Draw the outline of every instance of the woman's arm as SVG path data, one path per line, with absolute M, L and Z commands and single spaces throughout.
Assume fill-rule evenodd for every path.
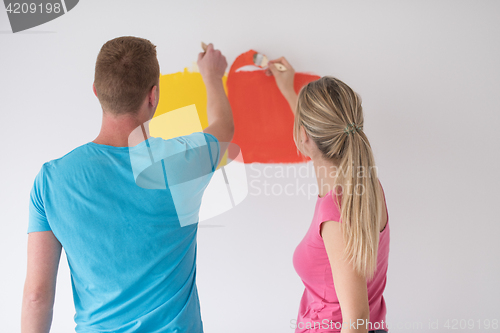
M 341 333 L 361 332 L 364 333 L 368 332 L 369 310 L 366 279 L 355 272 L 353 265 L 344 259 L 343 252 L 345 246 L 340 222 L 328 221 L 321 224 L 321 233 L 329 259 L 336 291 L 339 301 L 341 309 L 343 321 L 343 326 Z
M 55 293 L 56 281 L 62 246 L 54 235 L 52 231 L 44 231 L 42 232 L 33 232 L 28 234 L 28 247 L 27 272 L 23 296 L 21 322 L 21 333 L 49 333 L 52 320 L 53 308 Z
M 294 78 L 295 72 L 293 68 L 284 57 L 276 59 L 268 62 L 268 67 L 266 70 L 266 75 L 273 75 L 276 81 L 278 87 L 281 92 L 289 104 L 293 114 L 295 115 L 298 97 L 294 89 Z M 286 67 L 286 71 L 280 71 L 275 67 L 274 63 L 279 63 Z

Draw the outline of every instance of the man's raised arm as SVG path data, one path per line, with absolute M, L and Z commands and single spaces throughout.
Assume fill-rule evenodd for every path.
M 207 90 L 207 114 L 209 125 L 204 131 L 215 136 L 221 145 L 220 158 L 224 155 L 227 145 L 232 139 L 234 132 L 234 125 L 232 111 L 227 97 L 225 93 L 222 81 L 227 65 L 227 61 L 220 51 L 214 49 L 212 44 L 208 44 L 206 51 L 199 54 L 197 63 Z

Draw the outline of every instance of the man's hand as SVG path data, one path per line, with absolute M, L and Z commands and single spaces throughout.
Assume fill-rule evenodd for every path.
M 206 52 L 199 53 L 197 63 L 201 74 L 205 83 L 214 81 L 221 80 L 225 73 L 225 71 L 228 65 L 225 56 L 222 55 L 220 50 L 214 49 L 212 43 L 207 45 Z

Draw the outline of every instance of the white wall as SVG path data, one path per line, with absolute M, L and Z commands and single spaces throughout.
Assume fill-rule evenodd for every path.
M 365 131 L 371 140 L 388 204 L 391 227 L 391 249 L 386 297 L 389 322 L 396 324 L 421 323 L 425 332 L 430 321 L 438 321 L 441 332 L 447 319 L 474 320 L 474 331 L 487 319 L 499 319 L 500 288 L 498 190 L 500 183 L 499 162 L 500 92 L 500 1 L 249 1 L 108 1 L 84 0 L 65 16 L 25 32 L 12 35 L 5 11 L 0 9 L 0 105 L 2 154 L 0 203 L 2 216 L 0 294 L 1 331 L 18 332 L 26 259 L 28 199 L 33 180 L 43 162 L 60 157 L 75 147 L 94 139 L 100 128 L 101 110 L 91 90 L 96 55 L 104 42 L 117 36 L 132 35 L 148 38 L 157 45 L 162 73 L 176 72 L 191 65 L 200 50 L 200 41 L 212 42 L 226 54 L 230 64 L 237 55 L 251 48 L 273 57 L 285 55 L 298 71 L 309 71 L 322 75 L 336 75 L 362 95 L 365 114 Z M 198 284 L 206 332 L 291 332 L 290 321 L 296 317 L 303 285 L 292 268 L 291 256 L 312 218 L 315 197 L 304 195 L 257 195 L 255 187 L 263 186 L 264 177 L 255 177 L 266 165 L 247 165 L 249 181 L 257 179 L 247 199 L 237 208 L 213 219 L 211 224 L 224 226 L 199 229 Z M 52 332 L 71 332 L 74 327 L 69 271 L 64 256 L 61 261 Z M 269 184 L 286 184 L 296 179 L 270 177 Z M 298 180 L 307 185 L 316 182 L 311 175 Z M 281 166 L 274 164 L 268 172 Z

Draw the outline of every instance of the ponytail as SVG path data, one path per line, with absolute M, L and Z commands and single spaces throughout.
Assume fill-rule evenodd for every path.
M 345 247 L 345 256 L 354 266 L 355 270 L 361 275 L 369 279 L 373 277 L 377 264 L 377 257 L 379 238 L 379 205 L 381 201 L 380 189 L 372 152 L 370 144 L 364 132 L 359 130 L 347 135 L 345 153 L 341 158 L 336 180 L 336 185 L 340 190 L 339 196 L 333 194 L 340 209 Z

